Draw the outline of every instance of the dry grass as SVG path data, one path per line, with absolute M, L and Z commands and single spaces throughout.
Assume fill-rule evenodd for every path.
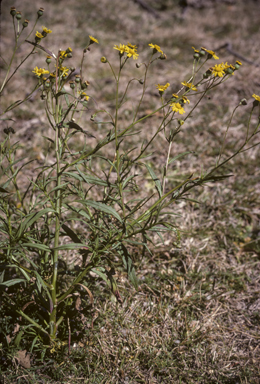
M 207 186 L 191 195 L 202 203 L 184 201 L 176 206 L 176 213 L 182 215 L 175 220 L 183 234 L 179 245 L 170 237 L 162 244 L 158 238 L 152 256 L 139 249 L 135 249 L 135 263 L 141 285 L 137 293 L 129 284 L 125 272 L 119 270 L 116 276 L 123 302 L 121 307 L 102 283 L 89 276 L 89 286 L 95 297 L 94 307 L 90 308 L 87 296 L 73 308 L 71 326 L 75 347 L 69 357 L 66 349 L 46 357 L 44 363 L 32 358 L 32 368 L 27 370 L 15 364 L 13 371 L 3 371 L 4 383 L 148 383 L 206 383 L 259 383 L 260 372 L 259 329 L 260 311 L 259 288 L 260 263 L 258 249 L 252 245 L 251 252 L 242 251 L 244 244 L 259 237 L 260 228 L 259 191 L 259 148 L 253 148 L 232 161 L 226 172 L 235 175 L 221 184 Z M 242 69 L 199 107 L 172 146 L 172 156 L 187 150 L 196 151 L 175 164 L 169 174 L 167 187 L 191 173 L 198 174 L 202 168 L 207 169 L 215 160 L 232 110 L 242 97 L 250 98 L 253 93 L 259 93 L 259 1 L 210 2 L 211 6 L 200 9 L 189 6 L 183 16 L 176 1 L 147 1 L 161 17 L 157 19 L 131 1 L 49 1 L 33 4 L 30 0 L 11 2 L 31 20 L 40 5 L 46 9 L 41 23 L 54 31 L 48 38 L 49 48 L 54 51 L 71 45 L 74 53 L 73 62 L 80 62 L 81 52 L 89 34 L 100 39 L 100 45 L 93 48 L 85 66 L 87 77 L 91 84 L 91 91 L 100 106 L 113 107 L 113 85 L 106 67 L 99 62 L 101 55 L 117 62 L 112 45 L 129 41 L 139 46 L 140 56 L 145 59 L 147 43 L 153 42 L 161 46 L 167 55 L 167 60 L 156 64 L 150 74 L 144 110 L 148 110 L 160 103 L 153 85 L 170 81 L 169 95 L 179 89 L 180 80 L 186 80 L 190 72 L 192 60 L 192 46 L 216 50 L 227 42 L 232 43 L 232 49 L 256 65 L 250 65 L 244 59 Z M 43 160 L 47 150 L 41 136 L 47 130 L 47 122 L 39 112 L 41 100 L 37 97 L 9 115 L 16 120 L 14 126 L 23 150 L 31 149 L 29 156 Z M 1 100 L 2 106 L 16 99 L 16 90 L 27 92 L 34 80 L 30 70 L 44 62 L 44 54 L 38 53 L 11 84 L 9 93 Z M 239 110 L 233 121 L 228 137 L 225 156 L 231 152 L 235 144 L 243 139 L 246 131 L 245 122 L 250 105 Z M 10 29 L 9 4 L 2 2 L 1 37 L 1 52 L 7 52 L 12 37 L 7 33 Z M 159 143 L 154 143 L 152 160 L 160 172 L 165 150 Z M 151 136 L 157 127 L 155 117 L 141 127 L 138 141 Z M 80 122 L 99 139 L 107 127 L 93 125 L 86 115 Z M 121 124 L 126 124 L 131 115 L 132 101 L 139 89 L 132 87 L 125 107 L 126 112 Z M 223 62 L 233 62 L 236 58 L 223 48 L 217 52 Z M 133 63 L 123 76 L 142 76 Z M 147 178 L 142 193 L 146 193 L 151 187 Z M 23 45 L 20 58 L 29 48 Z M 131 137 L 129 146 L 133 145 L 137 137 Z M 35 168 L 28 168 L 29 177 Z M 160 8 L 159 3 L 165 5 L 166 11 Z M 107 155 L 113 157 L 112 149 Z

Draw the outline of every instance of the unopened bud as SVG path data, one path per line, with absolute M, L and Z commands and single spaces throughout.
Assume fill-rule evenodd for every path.
M 106 57 L 102 56 L 104 57 L 100 57 L 102 58 L 100 59 L 102 63 L 107 63 L 107 61 Z
M 140 68 L 141 67 L 143 63 L 136 63 L 136 68 Z
M 244 97 L 240 102 L 239 105 L 247 105 L 247 101 Z
M 15 7 L 11 7 L 10 14 L 14 17 L 16 14 L 16 8 Z
M 42 16 L 44 11 L 44 8 L 40 8 L 37 13 L 38 17 L 38 18 Z
M 163 60 L 167 59 L 167 58 L 166 54 L 160 54 L 162 55 L 158 58 L 161 60 Z
M 25 19 L 27 20 L 24 20 L 23 24 L 22 24 L 25 29 L 28 25 L 29 23 L 29 20 Z
M 139 83 L 142 84 L 144 84 L 144 80 L 143 79 L 139 79 Z
M 51 56 L 47 56 L 46 61 L 47 64 L 50 64 L 51 62 Z
M 70 81 L 69 84 L 70 84 L 70 88 L 73 89 L 74 89 L 76 85 L 74 81 Z
M 75 81 L 76 83 L 80 83 L 80 76 L 78 75 L 75 76 Z
M 22 18 L 21 12 L 17 11 L 16 15 L 16 19 L 19 20 Z

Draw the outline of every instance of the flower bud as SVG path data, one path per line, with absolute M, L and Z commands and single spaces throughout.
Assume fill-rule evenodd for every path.
M 75 89 L 75 87 L 76 85 L 74 81 L 71 81 L 69 82 L 70 86 L 71 89 Z
M 180 119 L 178 119 L 178 123 L 181 127 L 184 123 L 184 120 Z
M 102 56 L 104 57 L 100 57 L 102 58 L 100 59 L 102 63 L 107 63 L 107 61 L 106 57 Z
M 236 70 L 238 70 L 242 64 L 240 61 L 236 61 L 236 62 L 234 66 Z
M 30 21 L 26 19 L 26 21 L 25 19 L 22 25 L 23 25 L 23 28 L 26 28 L 28 26 L 29 22 Z
M 163 60 L 167 59 L 167 58 L 166 54 L 160 54 L 162 55 L 158 58 L 161 60 Z
M 15 7 L 11 7 L 10 14 L 14 17 L 16 14 L 16 8 Z
M 21 12 L 17 11 L 16 14 L 16 19 L 19 20 L 22 18 Z
M 44 10 L 44 9 L 45 8 L 40 8 L 37 13 L 39 19 L 43 14 Z
M 140 68 L 141 67 L 143 63 L 136 63 L 136 68 Z
M 139 79 L 141 80 L 138 80 L 141 85 L 144 84 L 144 80 L 143 79 Z
M 200 58 L 200 54 L 196 52 L 195 52 L 193 56 L 195 60 L 198 60 Z
M 88 81 L 84 81 L 86 82 L 82 83 L 81 88 L 83 90 L 87 88 L 90 83 Z
M 68 53 L 67 54 L 67 58 L 72 58 L 72 53 L 70 52 Z
M 49 65 L 51 63 L 51 59 L 52 57 L 51 56 L 47 56 L 46 61 L 47 64 Z
M 239 104 L 240 105 L 247 105 L 247 101 L 244 97 L 243 100 L 242 98 Z
M 75 81 L 76 83 L 80 83 L 80 75 L 76 75 L 75 77 Z
M 200 57 L 201 56 L 205 56 L 206 53 L 205 50 L 201 49 L 199 52 Z
M 49 79 L 47 79 L 44 84 L 45 88 L 50 88 L 51 83 Z

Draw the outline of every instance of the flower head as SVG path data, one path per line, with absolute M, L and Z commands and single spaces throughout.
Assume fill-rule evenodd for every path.
M 202 50 L 208 53 L 210 59 L 212 57 L 217 60 L 220 58 L 216 56 L 215 52 L 211 50 L 207 50 L 206 48 L 202 47 L 201 46 L 201 50 Z
M 173 112 L 177 112 L 177 113 L 181 114 L 185 113 L 185 111 L 181 104 L 179 103 L 173 103 L 175 102 L 171 103 L 170 105 L 172 108 Z
M 42 39 L 44 37 L 41 33 L 37 31 L 35 35 L 38 39 Z
M 158 84 L 156 87 L 159 91 L 160 92 L 164 92 L 170 85 L 170 83 L 165 83 L 167 84 L 163 85 Z
M 256 101 L 260 102 L 260 96 L 259 96 L 255 94 L 252 95 L 252 96 Z
M 93 36 L 89 35 L 90 40 L 90 44 L 96 43 L 99 44 L 99 41 L 95 38 Z
M 154 51 L 154 53 L 157 51 L 162 54 L 163 54 L 163 52 L 160 47 L 161 46 L 159 46 L 155 44 L 149 44 L 150 48 L 152 48 Z
M 182 100 L 184 104 L 188 102 L 190 105 L 190 101 L 186 96 L 182 96 Z
M 114 49 L 119 50 L 120 54 L 123 54 L 125 52 L 125 48 L 126 46 L 121 44 L 120 42 L 120 46 L 116 45 L 115 44 Z
M 44 33 L 47 34 L 51 33 L 53 32 L 49 29 L 43 26 L 42 28 Z
M 139 53 L 138 55 L 135 49 L 131 48 L 128 46 L 125 47 L 125 52 L 126 52 L 128 57 L 133 57 L 134 60 L 138 59 Z
M 192 83 L 188 83 L 185 81 L 181 83 L 183 85 L 188 88 L 192 90 L 197 91 L 197 89 Z
M 228 64 L 220 63 L 222 64 L 218 64 L 213 67 L 212 72 L 213 73 L 215 77 L 223 77 L 225 74 L 225 69 L 229 68 L 228 67 Z
M 36 74 L 36 75 L 40 77 L 44 74 L 49 74 L 49 71 L 42 68 L 35 67 L 33 71 L 32 72 Z
M 138 55 L 136 49 L 137 49 L 136 45 L 133 45 L 129 43 L 126 45 L 124 45 L 120 44 L 120 46 L 116 45 L 115 44 L 114 49 L 119 50 L 121 56 L 122 55 L 125 53 L 127 53 L 127 57 L 133 57 L 134 60 L 138 58 L 139 54 Z

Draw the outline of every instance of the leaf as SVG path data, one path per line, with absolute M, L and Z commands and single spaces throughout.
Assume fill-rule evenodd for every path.
M 12 285 L 18 284 L 22 282 L 26 282 L 26 280 L 25 279 L 21 279 L 17 278 L 17 279 L 10 280 L 3 283 L 0 283 L 0 285 L 2 285 L 7 287 L 14 286 Z
M 126 247 L 123 245 L 122 244 L 123 254 L 122 258 L 125 269 L 126 267 L 127 273 L 129 278 L 136 290 L 138 290 L 138 280 L 136 276 L 134 266 L 131 258 L 128 252 Z
M 176 156 L 169 161 L 168 164 L 170 164 L 179 158 L 180 158 L 186 155 L 192 153 L 196 153 L 193 151 L 186 151 L 188 152 L 184 152 Z
M 22 246 L 28 248 L 33 248 L 47 252 L 50 252 L 51 251 L 49 247 L 43 244 L 37 243 L 22 243 Z
M 83 204 L 83 205 L 90 206 L 97 210 L 110 214 L 120 221 L 122 224 L 122 220 L 119 214 L 111 207 L 103 203 L 94 201 L 92 200 L 80 200 L 79 202 Z
M 53 248 L 55 250 L 73 250 L 81 248 L 89 249 L 88 248 L 85 244 L 79 243 L 81 244 L 77 243 L 69 243 Z
M 147 169 L 150 174 L 150 175 L 155 183 L 156 187 L 158 191 L 160 199 L 162 196 L 162 189 L 160 180 L 158 178 L 150 166 L 146 165 L 145 165 Z
M 11 193 L 9 192 L 5 189 L 1 187 L 0 188 L 0 192 L 5 193 Z
M 42 216 L 50 212 L 54 213 L 56 212 L 52 209 L 50 208 L 46 208 L 42 210 L 41 211 L 29 214 L 26 218 L 20 225 L 18 228 L 16 235 L 19 239 L 21 236 L 26 230 L 28 228 L 36 221 Z

